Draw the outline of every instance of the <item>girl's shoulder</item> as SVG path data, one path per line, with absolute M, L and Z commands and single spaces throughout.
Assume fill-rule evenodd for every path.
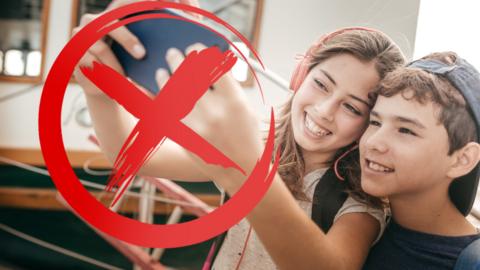
M 375 243 L 379 240 L 385 229 L 386 225 L 387 213 L 387 209 L 381 209 L 372 207 L 362 202 L 357 201 L 353 197 L 349 196 L 345 201 L 343 205 L 337 213 L 334 219 L 334 222 L 343 215 L 351 213 L 366 213 L 373 217 L 374 219 L 378 221 L 380 226 L 380 230 L 377 238 L 374 243 Z

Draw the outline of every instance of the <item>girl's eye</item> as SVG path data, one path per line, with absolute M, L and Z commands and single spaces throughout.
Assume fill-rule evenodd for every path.
M 399 128 L 399 132 L 405 134 L 416 136 L 418 135 L 409 129 L 407 128 Z
M 360 116 L 362 115 L 361 112 L 351 105 L 347 103 L 343 105 L 348 109 L 348 110 L 357 115 Z
M 378 122 L 379 121 L 371 120 L 369 121 L 369 125 L 374 126 L 378 126 L 378 127 L 382 125 Z
M 314 79 L 315 82 L 318 87 L 327 92 L 328 92 L 327 88 L 326 87 L 320 80 L 316 79 Z

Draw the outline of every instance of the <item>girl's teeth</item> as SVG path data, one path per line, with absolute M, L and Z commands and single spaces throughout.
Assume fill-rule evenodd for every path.
M 318 126 L 308 115 L 309 114 L 306 114 L 305 119 L 305 125 L 309 131 L 318 136 L 325 136 L 330 134 L 330 132 Z

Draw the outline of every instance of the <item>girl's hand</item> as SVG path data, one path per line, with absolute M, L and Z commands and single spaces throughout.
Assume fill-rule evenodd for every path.
M 259 123 L 254 112 L 249 106 L 245 95 L 242 88 L 229 72 L 228 72 L 217 81 L 213 86 L 213 90 L 208 90 L 197 102 L 194 108 L 182 121 L 184 123 L 241 167 L 248 175 L 261 155 L 262 145 L 259 128 Z M 208 165 L 194 154 L 190 153 L 198 166 L 205 174 L 213 179 L 222 178 L 232 174 L 239 174 L 240 172 L 234 169 L 225 169 L 220 166 Z M 166 59 L 172 72 L 178 68 L 184 59 L 183 55 L 179 50 L 172 48 L 167 52 Z M 165 85 L 169 78 L 167 70 L 159 69 L 156 74 L 156 79 L 160 89 Z M 186 55 L 193 51 L 200 51 L 206 47 L 198 43 L 187 48 Z
M 74 76 L 76 80 L 84 90 L 85 93 L 91 95 L 102 95 L 104 94 L 83 75 L 79 68 L 81 66 L 91 67 L 93 62 L 96 61 L 111 67 L 120 74 L 125 74 L 120 64 L 111 49 L 109 45 L 102 40 L 100 40 L 93 44 L 81 59 L 74 71 Z M 128 30 L 125 26 L 121 26 L 108 34 L 111 38 L 117 42 L 136 59 L 140 59 L 144 57 L 146 53 L 145 49 L 137 37 Z M 86 14 L 82 16 L 79 26 L 73 29 L 72 35 L 74 35 L 86 25 L 102 14 L 102 13 L 98 14 Z M 140 0 L 115 0 L 110 3 L 105 12 L 116 8 L 137 2 Z M 181 3 L 197 7 L 199 6 L 197 0 L 180 0 Z

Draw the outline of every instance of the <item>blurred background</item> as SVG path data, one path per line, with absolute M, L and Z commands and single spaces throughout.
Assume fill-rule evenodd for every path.
M 200 269 L 209 249 L 211 241 L 184 248 L 161 250 L 136 249 L 97 233 L 68 210 L 59 199 L 50 178 L 46 172 L 38 137 L 38 110 L 44 82 L 55 59 L 69 39 L 82 14 L 100 12 L 109 4 L 109 0 L 3 0 L 0 9 L 0 269 L 132 269 L 149 255 L 160 263 L 143 265 L 144 268 L 163 269 L 167 266 L 177 269 Z M 434 51 L 453 50 L 480 69 L 480 37 L 478 33 L 480 2 L 463 0 L 409 0 L 399 1 L 365 0 L 351 1 L 303 0 L 297 1 L 275 0 L 200 0 L 201 7 L 214 13 L 235 27 L 253 44 L 266 67 L 284 81 L 288 80 L 296 62 L 296 55 L 301 54 L 321 35 L 341 27 L 364 26 L 378 29 L 389 35 L 402 49 L 409 59 L 420 57 Z M 220 194 L 211 183 L 181 184 L 180 192 L 167 182 L 139 178 L 131 188 L 130 193 L 115 210 L 127 216 L 151 223 L 160 223 L 189 220 L 206 213 L 219 204 Z M 78 177 L 85 180 L 84 186 L 102 202 L 108 202 L 113 196 L 102 189 L 108 176 L 109 165 L 96 146 L 84 96 L 79 86 L 72 79 L 66 91 L 62 112 L 62 129 L 65 149 Z M 265 96 L 265 104 L 245 63 L 239 61 L 234 69 L 235 76 L 243 85 L 252 105 L 260 114 L 267 115 L 271 106 L 279 106 L 288 95 L 287 91 L 264 76 L 259 77 Z M 480 200 L 477 200 L 473 213 L 468 219 L 479 225 L 480 213 Z M 187 207 L 177 207 L 179 201 L 195 204 L 194 209 Z M 200 202 L 189 197 L 190 192 L 199 198 Z

